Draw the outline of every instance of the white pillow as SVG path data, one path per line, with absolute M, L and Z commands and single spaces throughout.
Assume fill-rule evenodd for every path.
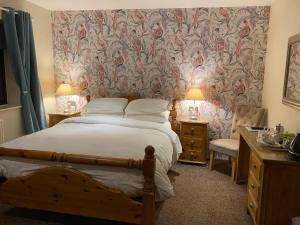
M 96 112 L 93 111 L 89 112 L 81 112 L 81 115 L 84 116 L 108 116 L 106 115 L 120 117 L 124 117 L 124 112 L 109 112 L 111 113 L 103 112 Z
M 125 111 L 126 117 L 141 120 L 156 122 L 161 123 L 167 122 L 169 117 L 170 111 L 168 110 L 169 104 L 169 102 L 165 100 L 161 99 L 152 99 L 148 98 L 150 99 L 137 99 L 130 102 L 125 109 Z
M 127 118 L 132 118 L 132 119 L 148 121 L 160 123 L 164 123 L 169 121 L 168 118 L 169 120 L 170 111 L 164 111 L 166 112 L 158 113 L 148 114 L 132 115 L 126 115 Z
M 124 110 L 126 106 L 128 103 L 128 99 L 124 98 L 98 98 L 91 100 L 88 104 L 83 107 L 82 112 L 84 114 L 115 114 L 122 115 L 124 114 Z
M 161 99 L 152 99 L 148 98 L 150 99 L 137 99 L 130 102 L 127 106 L 125 110 L 126 115 L 135 115 L 152 114 L 163 113 L 168 110 L 169 102 L 165 100 Z

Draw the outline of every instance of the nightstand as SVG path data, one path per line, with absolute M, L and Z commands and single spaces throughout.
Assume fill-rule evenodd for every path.
M 71 113 L 51 113 L 47 114 L 49 115 L 49 127 L 51 127 L 63 120 L 68 118 L 73 117 L 80 116 L 80 112 L 73 112 Z
M 207 163 L 206 158 L 206 152 L 208 141 L 208 122 L 201 121 L 197 120 L 181 120 L 180 123 L 180 138 L 183 149 L 183 153 L 181 154 L 179 160 L 177 161 L 184 162 L 185 162 L 197 164 L 205 164 Z

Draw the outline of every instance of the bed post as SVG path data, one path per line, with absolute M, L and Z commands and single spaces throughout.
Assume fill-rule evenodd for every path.
M 172 131 L 173 129 L 176 133 L 177 125 L 177 115 L 176 106 L 177 100 L 175 99 L 173 99 L 172 104 L 172 108 L 170 113 L 171 117 L 171 123 Z
M 87 102 L 89 103 L 91 99 L 91 97 L 92 96 L 88 95 L 86 97 Z
M 147 146 L 145 150 L 145 157 L 143 161 L 143 170 L 144 180 L 143 199 L 142 220 L 142 225 L 154 225 L 155 223 L 155 192 L 154 177 L 155 165 L 154 148 L 151 146 Z

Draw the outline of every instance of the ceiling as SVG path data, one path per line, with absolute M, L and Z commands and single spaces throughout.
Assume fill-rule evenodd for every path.
M 229 7 L 252 6 L 260 6 L 271 5 L 274 0 L 26 0 L 44 8 L 51 10 L 85 10 L 108 9 L 126 9 L 149 8 L 183 8 L 206 7 Z

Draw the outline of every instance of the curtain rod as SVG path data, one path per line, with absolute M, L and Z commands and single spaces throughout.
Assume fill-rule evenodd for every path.
M 9 9 L 1 7 L 0 6 L 0 10 L 2 10 L 8 12 L 9 12 Z M 15 14 L 18 14 L 16 11 Z
M 1 7 L 0 6 L 0 10 L 4 10 L 3 11 L 9 12 L 9 9 Z M 34 21 L 34 18 L 32 17 L 31 16 L 31 20 Z M 16 12 L 14 13 L 18 15 L 18 13 Z M 1 20 L 1 15 L 0 18 Z

